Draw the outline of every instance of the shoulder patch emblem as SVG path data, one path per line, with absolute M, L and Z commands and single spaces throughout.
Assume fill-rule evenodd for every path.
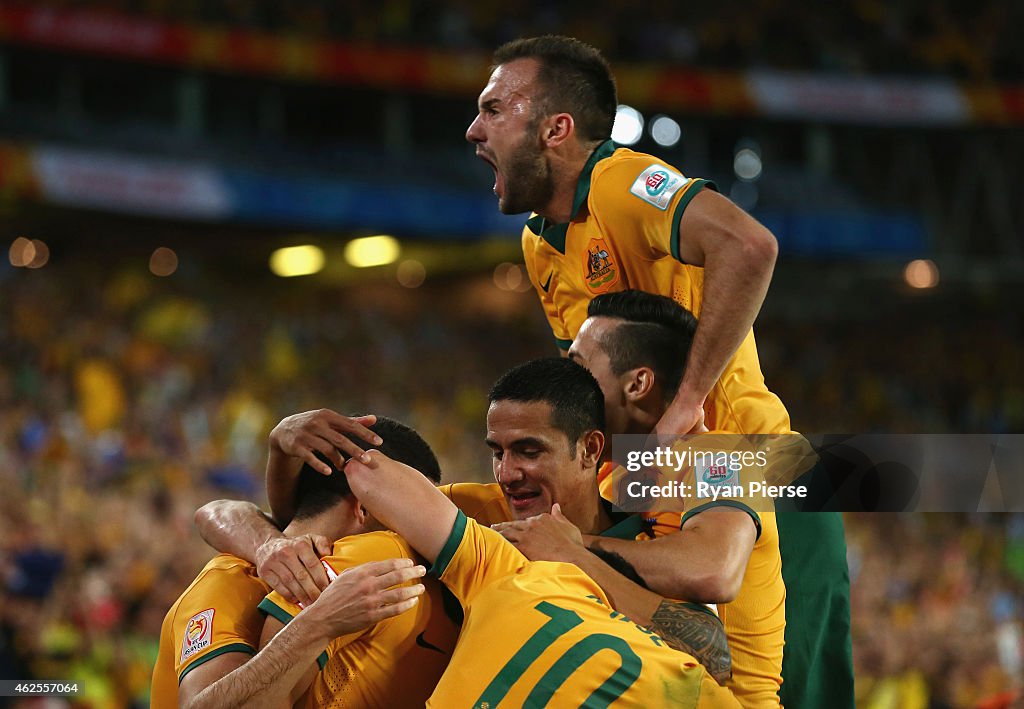
M 186 623 L 180 661 L 182 663 L 202 650 L 209 647 L 212 641 L 212 633 L 215 610 L 210 608 L 194 615 Z
M 690 179 L 684 177 L 679 173 L 665 166 L 658 164 L 653 164 L 644 170 L 636 179 L 630 189 L 631 193 L 663 211 L 667 209 L 674 194 L 681 188 L 689 183 Z
M 592 238 L 583 259 L 583 265 L 584 279 L 589 290 L 595 294 L 600 294 L 608 291 L 619 281 L 618 267 L 608 250 L 604 239 Z

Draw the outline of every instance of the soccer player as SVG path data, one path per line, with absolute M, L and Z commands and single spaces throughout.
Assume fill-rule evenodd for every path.
M 716 683 L 694 658 L 669 648 L 660 637 L 613 610 L 603 589 L 575 565 L 529 561 L 499 534 L 467 518 L 450 500 L 415 471 L 372 451 L 370 465 L 353 459 L 345 468 L 351 485 L 372 514 L 399 533 L 433 565 L 431 569 L 456 596 L 467 612 L 452 661 L 427 705 L 445 707 L 549 706 L 554 707 L 602 706 L 643 707 L 738 707 L 735 698 Z
M 787 591 L 782 579 L 775 514 L 762 513 L 736 499 L 691 501 L 682 518 L 678 512 L 657 515 L 659 538 L 641 543 L 588 537 L 588 545 L 622 555 L 654 591 L 669 597 L 715 603 L 725 627 L 731 652 L 733 676 L 728 685 L 744 707 L 779 706 Z M 607 435 L 649 433 L 676 392 L 697 323 L 691 314 L 669 298 L 632 290 L 599 296 L 590 302 L 588 318 L 570 349 L 569 357 L 588 368 L 600 384 L 604 397 Z M 573 548 L 553 536 L 560 530 L 538 518 L 499 527 L 530 558 L 565 561 L 575 559 Z M 610 462 L 601 467 L 600 484 L 605 499 L 614 499 Z M 610 461 L 610 446 L 606 448 L 605 461 Z
M 463 511 L 486 524 L 550 512 L 554 504 L 560 504 L 568 521 L 587 532 L 604 537 L 630 539 L 650 537 L 648 528 L 639 516 L 622 513 L 600 497 L 595 470 L 603 447 L 603 396 L 594 378 L 583 368 L 569 360 L 536 360 L 511 370 L 498 379 L 490 394 L 487 441 L 494 453 L 494 472 L 499 485 L 454 484 L 441 488 Z M 727 680 L 730 670 L 728 649 L 720 620 L 702 606 L 666 599 L 643 588 L 641 578 L 626 579 L 632 570 L 625 564 L 587 554 L 576 560 L 603 587 L 617 609 L 662 635 L 669 642 L 699 659 L 716 679 Z M 256 520 L 240 520 L 238 535 L 259 537 L 265 532 L 256 529 Z M 277 477 L 274 470 L 268 467 L 270 478 Z M 287 418 L 277 429 L 288 428 Z M 236 546 L 256 543 L 235 541 Z
M 254 565 L 226 553 L 214 558 L 172 606 L 164 620 L 151 692 L 154 707 L 213 707 L 246 706 L 256 701 L 271 703 L 293 699 L 291 691 L 313 667 L 318 655 L 335 636 L 349 634 L 412 609 L 424 589 L 423 585 L 395 587 L 423 575 L 424 569 L 398 554 L 378 555 L 376 562 L 358 566 L 330 583 L 299 621 L 257 654 L 264 618 L 256 608 L 270 589 L 256 574 Z M 328 477 L 310 470 L 302 478 L 297 516 L 284 532 L 289 535 L 320 534 L 338 538 L 380 528 L 340 486 L 344 479 L 341 475 Z M 439 477 L 436 460 L 426 443 L 409 428 L 382 417 L 372 427 L 390 438 L 381 447 Z M 418 607 L 413 617 L 429 616 L 429 611 Z
M 541 37 L 514 41 L 495 51 L 493 72 L 478 101 L 479 112 L 465 135 L 495 172 L 494 190 L 502 213 L 533 212 L 522 234 L 524 260 L 560 350 L 566 354 L 586 316 L 587 304 L 595 295 L 632 288 L 670 296 L 700 318 L 684 377 L 653 431 L 666 435 L 688 433 L 705 412 L 708 428 L 735 433 L 789 433 L 791 421 L 781 401 L 764 385 L 751 328 L 766 293 L 777 254 L 776 240 L 765 228 L 718 193 L 708 181 L 689 177 L 657 158 L 614 146 L 610 139 L 617 103 L 614 79 L 604 58 L 594 48 L 566 37 Z M 784 574 L 793 612 L 787 616 L 784 703 L 794 706 L 853 707 L 853 694 L 845 546 L 841 516 L 781 514 L 777 517 Z

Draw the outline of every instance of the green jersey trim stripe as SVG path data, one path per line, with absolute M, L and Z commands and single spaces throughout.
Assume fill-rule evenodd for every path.
M 670 248 L 672 257 L 681 263 L 686 263 L 680 258 L 679 247 L 679 227 L 683 213 L 686 208 L 695 195 L 699 192 L 706 186 L 713 190 L 717 191 L 717 186 L 712 182 L 708 180 L 700 178 L 695 178 L 693 185 L 686 190 L 677 205 L 673 214 L 672 227 L 669 237 Z
M 274 618 L 287 625 L 294 617 L 278 605 L 266 598 L 258 605 L 258 610 Z M 320 669 L 322 670 L 326 664 L 328 659 L 326 650 L 318 656 L 317 661 Z
M 439 579 L 447 568 L 464 536 L 467 524 L 467 517 L 460 509 L 458 512 L 448 539 L 428 572 Z
M 760 538 L 762 531 L 762 527 L 760 518 L 757 512 L 745 504 L 736 500 L 717 500 L 706 503 L 685 513 L 681 520 L 680 528 L 691 518 L 697 514 L 706 511 L 715 507 L 731 507 L 743 511 L 750 515 L 754 522 L 756 529 L 756 534 L 755 541 Z
M 221 655 L 234 652 L 240 652 L 251 656 L 256 654 L 257 650 L 245 643 L 233 643 L 217 649 L 195 660 L 183 669 L 179 675 L 178 680 L 179 685 L 187 673 L 207 662 Z

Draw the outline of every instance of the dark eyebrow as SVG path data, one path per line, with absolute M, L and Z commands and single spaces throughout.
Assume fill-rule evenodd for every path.
M 547 444 L 544 440 L 534 437 L 522 437 L 511 442 L 510 447 L 535 447 L 546 448 Z M 492 448 L 501 448 L 500 444 L 490 438 L 486 438 L 485 443 Z
M 480 105 L 480 109 L 483 110 L 488 109 L 488 110 L 493 108 L 501 102 L 499 98 L 492 98 L 481 102 Z

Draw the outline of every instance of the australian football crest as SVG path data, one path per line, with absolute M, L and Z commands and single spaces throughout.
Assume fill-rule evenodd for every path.
M 584 279 L 589 290 L 596 294 L 605 293 L 620 280 L 618 267 L 608 250 L 604 240 L 596 238 L 590 240 L 588 248 L 584 255 Z

